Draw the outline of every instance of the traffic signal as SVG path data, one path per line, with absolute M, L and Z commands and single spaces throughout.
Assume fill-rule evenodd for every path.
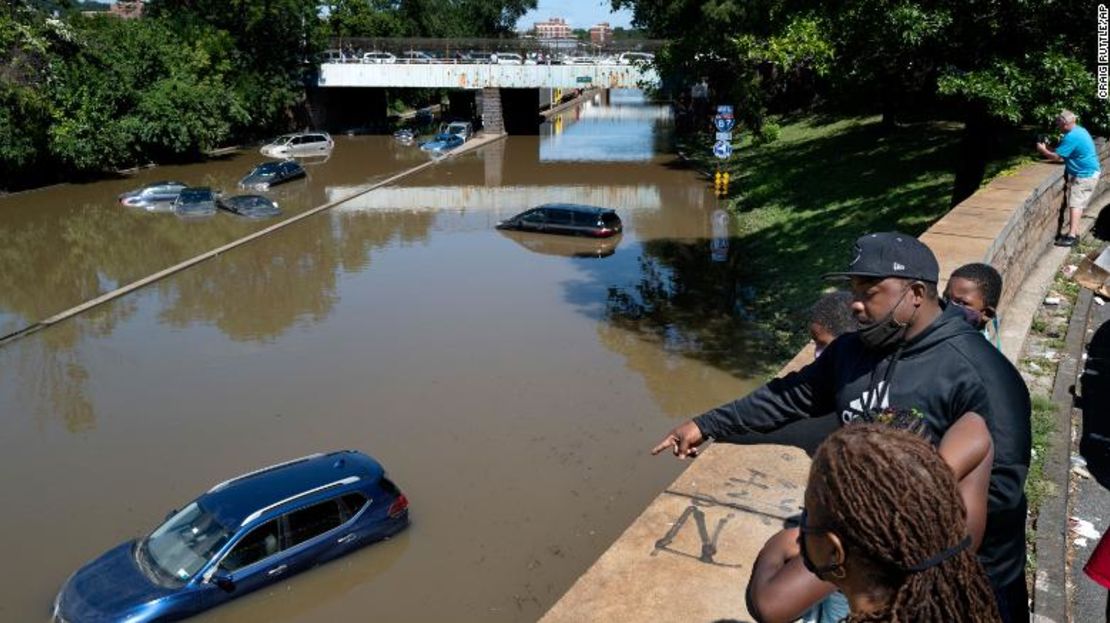
M 723 198 L 728 196 L 728 189 L 730 178 L 730 176 L 728 172 L 717 171 L 714 176 L 714 181 L 715 195 L 719 198 Z

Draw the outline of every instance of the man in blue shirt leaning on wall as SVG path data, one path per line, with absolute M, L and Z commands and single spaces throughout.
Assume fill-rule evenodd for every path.
M 1100 165 L 1097 151 L 1092 138 L 1087 130 L 1077 124 L 1075 113 L 1063 109 L 1056 119 L 1057 128 L 1063 133 L 1063 138 L 1054 151 L 1048 149 L 1043 142 L 1037 143 L 1037 149 L 1041 155 L 1053 162 L 1064 163 L 1067 186 L 1067 203 L 1070 210 L 1070 221 L 1068 233 L 1057 237 L 1056 246 L 1074 246 L 1078 240 L 1080 220 L 1095 191 L 1100 173 Z

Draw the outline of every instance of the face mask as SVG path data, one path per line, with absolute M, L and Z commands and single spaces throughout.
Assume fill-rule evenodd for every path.
M 909 285 L 903 291 L 899 299 L 891 309 L 882 319 L 861 328 L 858 332 L 859 337 L 866 348 L 874 350 L 882 350 L 895 345 L 901 342 L 910 322 L 903 324 L 897 322 L 894 318 L 895 311 L 904 299 L 909 290 Z M 913 313 L 916 314 L 916 307 Z
M 945 304 L 954 306 L 963 313 L 965 321 L 977 330 L 985 330 L 987 322 L 982 312 L 971 308 L 954 301 L 946 300 Z
M 799 537 L 800 552 L 803 564 L 807 571 L 823 581 L 832 581 L 824 575 L 832 573 L 839 578 L 843 578 L 843 573 L 835 574 L 843 566 L 838 563 L 834 563 L 824 566 L 817 566 L 810 557 L 807 549 L 805 535 L 809 533 L 823 533 L 827 531 L 820 529 L 807 527 L 807 513 L 803 510 L 799 527 L 801 533 Z

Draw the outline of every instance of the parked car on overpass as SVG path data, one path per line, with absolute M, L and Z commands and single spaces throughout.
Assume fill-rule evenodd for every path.
M 428 53 L 420 51 L 406 51 L 399 57 L 399 62 L 410 64 L 428 64 L 436 61 L 436 59 Z
M 655 58 L 654 54 L 641 52 L 623 52 L 618 58 L 618 63 L 622 65 L 629 65 L 640 62 L 649 63 L 653 62 Z
M 361 62 L 367 64 L 393 64 L 397 62 L 397 57 L 389 52 L 375 51 L 363 53 L 361 58 Z
M 516 53 L 500 53 L 496 53 L 496 63 L 504 65 L 519 65 L 523 64 L 523 59 L 521 55 Z

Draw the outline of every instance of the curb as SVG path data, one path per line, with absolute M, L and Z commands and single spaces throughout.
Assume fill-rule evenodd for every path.
M 1050 454 L 1045 458 L 1045 478 L 1056 485 L 1054 491 L 1043 500 L 1038 517 L 1036 532 L 1036 575 L 1034 580 L 1033 609 L 1034 620 L 1044 623 L 1063 623 L 1069 621 L 1067 589 L 1067 528 L 1072 420 L 1074 413 L 1074 391 L 1080 367 L 1079 363 L 1083 349 L 1087 322 L 1093 298 L 1090 290 L 1082 289 L 1068 325 L 1063 356 L 1058 366 L 1051 399 L 1056 406 L 1055 427 L 1049 439 Z

